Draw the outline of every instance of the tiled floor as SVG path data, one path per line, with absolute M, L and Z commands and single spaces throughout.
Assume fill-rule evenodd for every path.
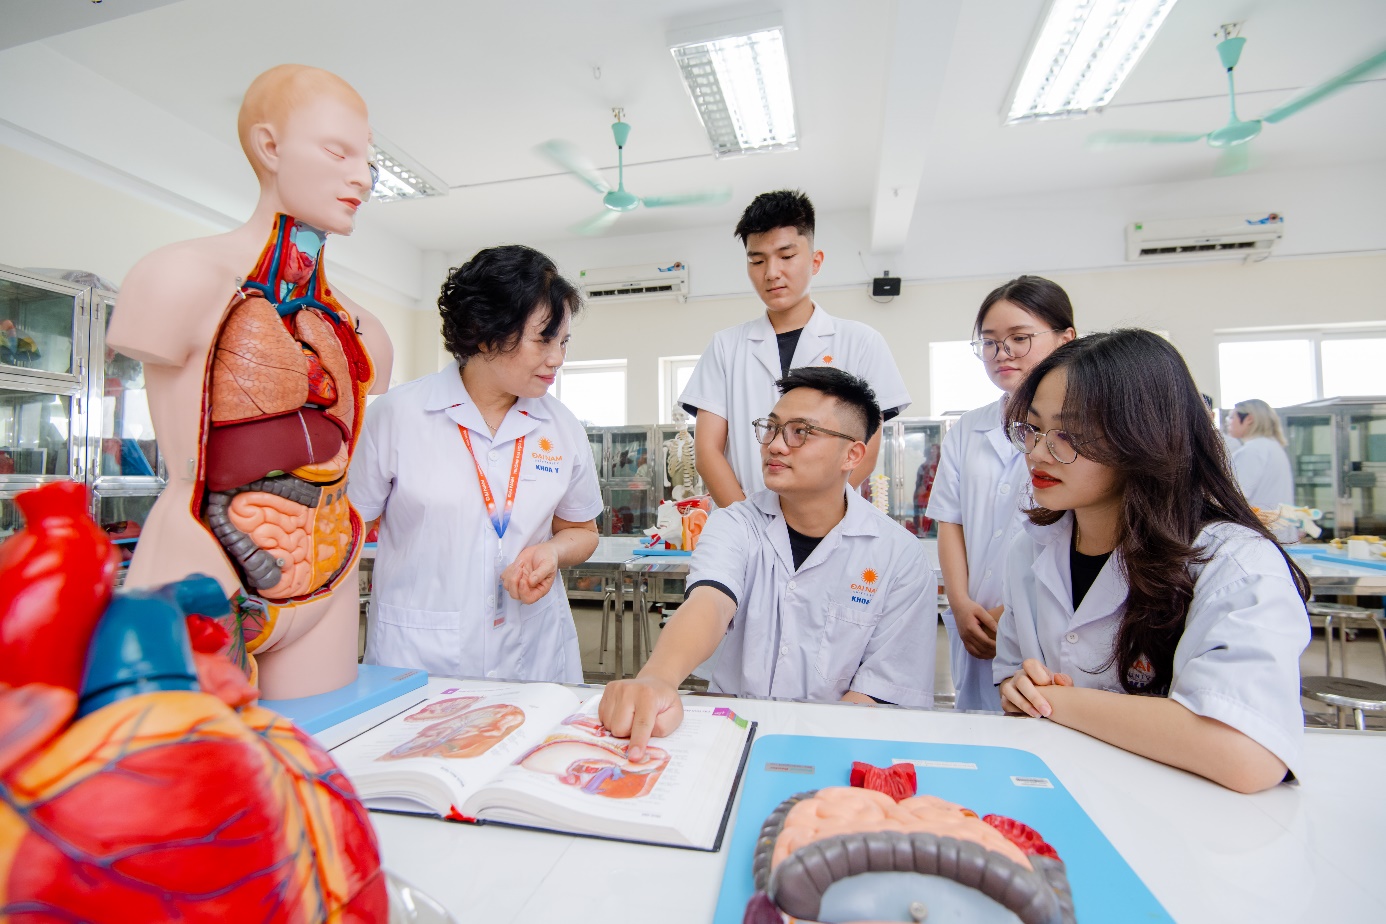
M 604 658 L 600 656 L 601 610 L 597 603 L 574 602 L 573 611 L 578 634 L 584 672 L 608 672 L 612 670 L 614 654 L 609 650 Z M 1360 632 L 1348 643 L 1347 676 L 1386 685 L 1386 660 L 1375 632 Z M 953 692 L 948 655 L 948 641 L 945 629 L 939 624 L 936 651 L 935 692 L 939 707 L 951 704 Z M 1321 675 L 1325 673 L 1324 640 L 1320 630 L 1315 630 L 1313 638 L 1301 659 L 1301 671 L 1304 676 Z M 1334 709 L 1312 701 L 1303 700 L 1307 722 L 1311 724 L 1333 724 Z M 632 654 L 632 620 L 628 612 L 624 621 L 624 648 L 628 666 L 635 664 Z M 1368 728 L 1386 729 L 1386 713 L 1368 714 Z M 651 620 L 652 645 L 659 633 L 657 617 Z M 1334 655 L 1335 674 L 1338 669 L 1339 648 L 1335 640 Z M 363 620 L 360 646 L 364 652 L 365 630 Z

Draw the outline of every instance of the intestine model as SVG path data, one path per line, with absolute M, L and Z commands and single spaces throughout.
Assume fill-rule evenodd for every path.
M 854 766 L 852 787 L 830 787 L 793 796 L 779 805 L 764 822 L 752 862 L 756 893 L 746 909 L 745 924 L 782 924 L 785 915 L 804 924 L 822 921 L 1019 921 L 1023 924 L 1074 924 L 1075 914 L 1064 863 L 1037 832 L 1016 820 L 997 815 L 977 816 L 974 812 L 933 796 L 915 796 L 914 765 L 897 765 L 886 771 L 860 764 Z M 862 789 L 856 768 L 864 768 L 871 780 Z M 900 769 L 907 769 L 908 781 L 900 779 Z
M 696 468 L 695 442 L 688 428 L 688 416 L 682 407 L 676 405 L 673 412 L 673 421 L 679 428 L 674 436 L 663 443 L 665 477 L 663 486 L 672 488 L 672 497 L 676 502 L 705 492 Z

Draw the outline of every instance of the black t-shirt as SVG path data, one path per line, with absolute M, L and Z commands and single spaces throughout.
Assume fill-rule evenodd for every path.
M 1092 556 L 1077 552 L 1075 543 L 1071 546 L 1070 559 L 1070 574 L 1072 590 L 1072 601 L 1075 612 L 1079 606 L 1104 566 L 1110 557 L 1110 552 Z
M 792 359 L 803 330 L 803 328 L 776 334 L 782 375 L 787 375 L 791 367 Z
M 788 533 L 794 567 L 797 572 L 803 563 L 812 553 L 821 542 L 823 537 L 813 537 L 802 534 L 789 527 L 786 522 L 786 528 Z

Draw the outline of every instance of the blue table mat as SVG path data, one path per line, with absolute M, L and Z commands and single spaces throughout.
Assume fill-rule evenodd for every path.
M 897 760 L 928 761 L 916 766 L 920 794 L 935 795 L 984 815 L 995 813 L 1021 821 L 1038 831 L 1054 848 L 1065 863 L 1079 922 L 1172 922 L 1172 918 L 1041 759 L 1029 752 L 1009 748 L 782 735 L 772 735 L 757 739 L 747 765 L 714 924 L 740 924 L 753 889 L 752 862 L 755 844 L 764 820 L 784 799 L 803 791 L 847 785 L 853 760 L 887 767 Z

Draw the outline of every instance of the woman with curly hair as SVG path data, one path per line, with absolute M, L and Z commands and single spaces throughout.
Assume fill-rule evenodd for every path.
M 1025 530 L 1010 548 L 994 670 L 1005 712 L 1049 719 L 1129 751 L 1192 772 L 1239 792 L 1259 792 L 1283 780 L 1296 761 L 1302 734 L 1299 659 L 1308 642 L 1307 580 L 1254 514 L 1241 492 L 1182 357 L 1164 338 L 1144 330 L 1121 330 L 1082 338 L 1060 347 L 1031 371 L 1006 408 L 1008 435 L 1026 457 L 1033 499 Z
M 509 245 L 485 249 L 450 273 L 438 298 L 444 344 L 456 361 L 441 371 L 390 390 L 370 406 L 350 474 L 348 495 L 365 519 L 381 517 L 365 662 L 415 668 L 445 676 L 581 683 L 582 673 L 575 627 L 558 571 L 585 561 L 596 548 L 602 500 L 585 431 L 573 414 L 547 392 L 565 358 L 571 319 L 581 306 L 578 294 L 549 258 L 528 246 Z

